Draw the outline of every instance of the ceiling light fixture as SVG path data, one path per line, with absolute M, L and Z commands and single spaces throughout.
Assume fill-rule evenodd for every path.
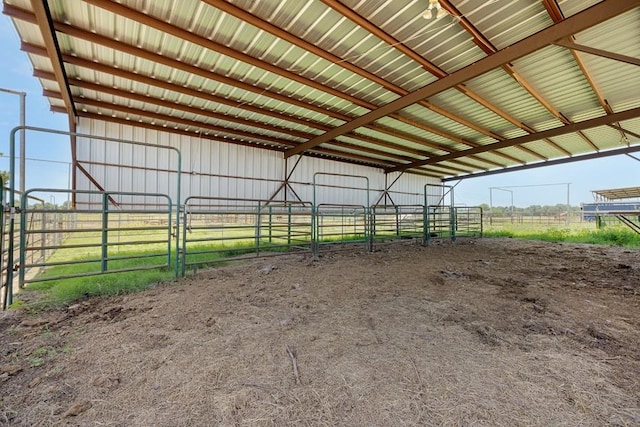
M 440 19 L 448 14 L 446 10 L 442 8 L 442 7 L 438 0 L 429 0 L 429 4 L 427 8 L 424 12 L 422 16 L 425 19 L 433 19 L 434 17 L 433 10 L 436 9 L 435 19 Z

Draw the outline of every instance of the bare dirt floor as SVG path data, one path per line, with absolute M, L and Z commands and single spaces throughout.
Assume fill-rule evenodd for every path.
M 0 314 L 0 425 L 72 425 L 91 426 L 338 425 L 397 426 L 407 425 L 602 426 L 640 425 L 640 250 L 505 239 L 479 239 L 435 243 L 425 248 L 412 241 L 379 247 L 372 253 L 356 250 L 323 254 L 318 261 L 301 254 L 258 260 L 202 271 L 186 279 L 157 286 L 139 294 L 88 300 L 64 308 L 35 315 L 16 310 Z

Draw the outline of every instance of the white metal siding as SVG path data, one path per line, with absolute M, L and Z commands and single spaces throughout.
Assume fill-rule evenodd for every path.
M 77 160 L 106 191 L 121 192 L 153 193 L 168 194 L 175 204 L 177 199 L 176 179 L 177 155 L 173 150 L 114 142 L 106 142 L 98 137 L 113 138 L 177 148 L 182 152 L 182 167 L 181 204 L 188 197 L 211 197 L 269 199 L 278 188 L 285 174 L 283 155 L 279 152 L 232 144 L 136 127 L 133 121 L 131 126 L 81 118 L 78 127 L 78 133 L 93 135 L 99 138 L 78 138 Z M 367 177 L 369 184 L 369 204 L 375 204 L 385 187 L 385 173 L 380 169 L 309 157 L 303 157 L 291 176 L 292 187 L 303 201 L 313 201 L 313 176 L 318 172 L 351 176 L 318 175 L 316 201 L 320 203 L 365 205 L 367 201 L 366 192 L 366 180 L 355 176 Z M 397 204 L 422 204 L 424 183 L 438 183 L 437 179 L 405 174 L 391 187 L 391 198 Z M 81 190 L 98 190 L 82 173 L 78 173 L 77 187 Z M 77 201 L 81 208 L 85 202 L 100 203 L 100 196 L 79 195 Z M 118 203 L 124 200 L 136 204 L 141 203 L 141 198 L 119 198 Z M 287 200 L 296 200 L 296 196 L 290 190 L 286 193 Z M 297 156 L 288 160 L 289 170 L 294 166 Z M 282 191 L 273 199 L 282 201 L 286 195 Z M 389 185 L 398 174 L 392 174 L 388 178 Z

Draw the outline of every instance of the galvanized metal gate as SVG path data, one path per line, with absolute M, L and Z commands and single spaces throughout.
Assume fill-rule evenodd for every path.
M 23 195 L 20 207 L 9 213 L 9 221 L 3 221 L 3 273 L 5 296 L 2 306 L 12 305 L 15 283 L 21 289 L 27 284 L 32 283 L 75 278 L 95 275 L 162 268 L 176 272 L 175 255 L 172 249 L 174 240 L 173 234 L 176 224 L 173 217 L 174 206 L 169 196 L 162 194 L 143 194 L 127 192 L 106 192 L 39 188 L 29 190 Z M 100 197 L 100 206 L 90 206 L 83 209 L 53 209 L 29 204 L 33 193 L 81 193 Z M 118 203 L 113 201 L 136 197 L 136 204 Z

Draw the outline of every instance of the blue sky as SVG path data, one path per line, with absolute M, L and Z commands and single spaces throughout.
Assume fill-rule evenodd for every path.
M 591 190 L 635 186 L 640 185 L 640 162 L 627 156 L 617 156 L 594 160 L 495 175 L 487 177 L 462 180 L 455 189 L 456 203 L 471 206 L 489 202 L 490 187 L 516 186 L 570 183 L 570 202 L 574 205 L 592 201 Z M 32 76 L 32 67 L 26 54 L 19 50 L 20 41 L 11 21 L 5 15 L 0 15 L 0 38 L 3 42 L 0 48 L 0 62 L 3 66 L 3 71 L 0 75 L 0 88 L 26 92 L 26 125 L 53 129 L 68 130 L 67 115 L 50 112 L 48 101 L 41 95 L 42 89 L 38 80 Z M 27 136 L 27 158 L 44 159 L 61 163 L 27 160 L 26 173 L 26 187 L 67 188 L 70 153 L 68 139 L 60 136 L 51 136 L 30 132 Z M 513 188 L 514 205 L 521 206 L 567 203 L 567 188 L 563 184 L 542 187 Z M 0 152 L 9 155 L 9 134 L 11 129 L 19 124 L 19 96 L 0 93 Z M 510 205 L 510 193 L 503 191 L 493 191 L 493 205 Z M 0 170 L 9 170 L 9 164 L 4 156 L 0 161 Z
M 32 66 L 26 54 L 19 50 L 20 41 L 12 23 L 8 17 L 0 14 L 0 39 L 2 43 L 0 50 L 0 64 L 3 64 L 3 70 L 0 74 L 0 88 L 22 92 L 26 92 L 26 125 L 53 129 L 68 130 L 68 122 L 65 114 L 50 112 L 48 102 L 42 95 L 42 88 L 38 80 L 32 76 Z M 69 138 L 40 134 L 31 132 L 26 135 L 26 158 L 43 159 L 48 161 L 27 160 L 26 165 L 26 188 L 44 187 L 49 188 L 67 188 L 70 157 Z M 20 99 L 17 95 L 0 93 L 0 152 L 7 157 L 10 151 L 9 136 L 11 130 L 21 122 L 19 113 Z M 9 170 L 9 160 L 3 156 L 0 160 L 0 170 Z M 16 189 L 19 189 L 18 172 L 16 169 Z M 16 144 L 16 155 L 19 151 L 19 144 Z

